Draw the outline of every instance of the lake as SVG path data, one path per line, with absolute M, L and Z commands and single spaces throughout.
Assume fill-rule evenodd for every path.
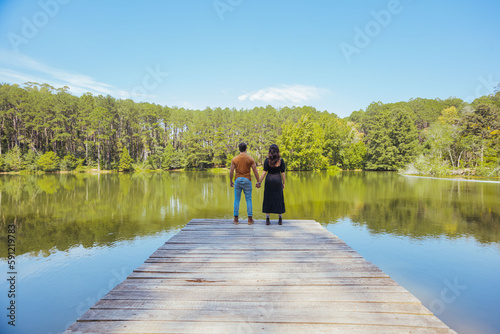
M 0 235 L 0 269 L 1 333 L 61 333 L 111 289 L 123 280 L 169 238 L 194 218 L 232 218 L 233 188 L 229 188 L 228 175 L 205 172 L 164 172 L 160 173 L 0 175 L 1 226 Z M 336 175 L 325 172 L 288 172 L 285 192 L 286 212 L 283 218 L 316 220 L 407 289 L 449 326 L 460 333 L 500 333 L 500 183 L 410 177 L 388 172 L 342 172 Z M 9 224 L 16 224 L 16 327 L 7 324 L 8 289 L 7 238 Z M 254 219 L 265 219 L 261 212 L 263 189 L 253 189 Z M 242 199 L 240 217 L 246 219 L 246 207 Z

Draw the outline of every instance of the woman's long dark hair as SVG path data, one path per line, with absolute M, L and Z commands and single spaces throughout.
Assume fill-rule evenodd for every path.
M 272 144 L 269 148 L 268 158 L 269 160 L 269 165 L 273 167 L 277 166 L 277 165 L 280 161 L 281 158 L 278 146 L 276 144 Z

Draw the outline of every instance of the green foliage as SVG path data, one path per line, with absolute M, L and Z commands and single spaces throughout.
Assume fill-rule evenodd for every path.
M 3 159 L 4 169 L 6 171 L 18 171 L 22 169 L 23 164 L 21 151 L 18 145 L 13 148 L 5 154 Z
M 367 150 L 364 142 L 360 140 L 360 141 L 355 142 L 350 145 L 342 151 L 341 159 L 342 157 L 342 167 L 349 170 L 360 169 L 364 168 L 365 158 L 366 158 Z
M 54 171 L 58 169 L 59 165 L 59 159 L 54 151 L 50 151 L 48 152 L 39 157 L 39 159 L 35 162 L 42 171 Z
M 66 171 L 70 171 L 75 169 L 78 165 L 79 161 L 71 154 L 64 156 L 64 158 L 59 162 L 59 166 L 60 170 Z
M 142 169 L 201 169 L 228 166 L 241 141 L 245 141 L 258 165 L 263 165 L 270 144 L 280 141 L 284 146 L 288 168 L 309 170 L 333 166 L 348 169 L 396 170 L 413 161 L 418 153 L 431 160 L 441 159 L 452 168 L 473 168 L 495 169 L 499 159 L 498 139 L 492 133 L 500 128 L 500 92 L 478 98 L 470 104 L 453 97 L 444 100 L 415 98 L 405 102 L 387 103 L 373 102 L 364 110 L 354 111 L 347 119 L 339 119 L 335 114 L 317 110 L 310 106 L 274 108 L 270 106 L 241 110 L 222 108 L 195 110 L 115 99 L 111 97 L 86 93 L 79 97 L 70 94 L 67 87 L 57 89 L 47 84 L 29 83 L 21 87 L 17 85 L 0 84 L 0 158 L 3 162 L 0 168 L 5 171 L 34 170 L 40 168 L 36 161 L 44 153 L 52 151 L 62 158 L 59 168 L 63 170 L 120 169 L 121 153 L 126 146 L 130 157 Z
M 133 163 L 133 159 L 130 156 L 127 148 L 124 148 L 120 156 L 120 162 L 118 166 L 118 170 L 125 171 L 132 171 L 134 168 L 132 164 Z
M 164 150 L 161 158 L 162 164 L 162 169 L 167 170 L 169 170 L 171 167 L 175 150 L 172 145 L 167 145 Z
M 416 153 L 417 143 L 417 129 L 414 123 L 413 115 L 405 109 L 394 109 L 392 110 L 385 110 L 377 112 L 367 138 L 368 142 L 368 152 L 366 168 L 370 170 L 396 170 L 401 168 L 410 162 Z
M 327 159 L 322 155 L 324 143 L 324 132 L 318 123 L 311 120 L 309 115 L 304 115 L 296 122 L 283 125 L 282 134 L 277 141 L 280 148 L 281 155 L 286 162 L 287 169 L 292 170 L 309 170 L 326 168 L 327 163 Z
M 30 150 L 25 154 L 23 156 L 22 169 L 31 172 L 38 170 L 38 167 L 37 162 L 38 158 L 37 154 L 34 151 Z
M 150 165 L 151 165 L 153 169 L 162 169 L 162 159 L 164 148 L 160 146 L 155 146 L 153 152 L 148 156 L 147 160 Z
M 174 146 L 168 145 L 165 149 L 162 156 L 162 167 L 164 170 L 184 168 L 185 164 L 186 164 L 184 154 L 181 150 L 177 149 L 177 150 L 172 147 Z
M 409 164 L 404 172 L 407 174 L 425 175 L 438 176 L 445 176 L 451 174 L 451 170 L 448 161 L 440 159 L 438 156 L 434 155 L 425 156 L 421 155 L 416 158 L 414 162 Z
M 364 167 L 364 162 L 366 154 L 366 148 L 363 140 L 363 134 L 358 132 L 354 123 L 336 118 L 330 118 L 323 122 L 325 131 L 324 151 L 323 155 L 328 159 L 328 165 L 340 167 L 344 169 L 359 169 Z

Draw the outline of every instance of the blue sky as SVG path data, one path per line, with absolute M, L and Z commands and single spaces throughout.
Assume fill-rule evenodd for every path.
M 225 107 L 246 108 L 270 105 L 277 106 L 308 105 L 346 117 L 354 110 L 365 109 L 372 101 L 395 102 L 419 97 L 443 99 L 454 96 L 470 101 L 476 97 L 492 93 L 500 80 L 500 4 L 499 0 L 479 1 L 459 1 L 402 0 L 378 1 L 318 0 L 314 1 L 214 0 L 114 1 L 72 0 L 0 1 L 0 82 L 21 84 L 27 81 L 46 82 L 56 87 L 69 86 L 76 96 L 86 92 L 186 108 Z

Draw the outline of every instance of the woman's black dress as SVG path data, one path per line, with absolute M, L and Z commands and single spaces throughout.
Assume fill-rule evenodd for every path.
M 281 159 L 280 166 L 274 167 L 269 166 L 269 161 L 266 157 L 264 164 L 264 171 L 268 171 L 265 181 L 265 185 L 263 205 L 263 213 L 269 213 L 280 214 L 285 213 L 285 208 L 281 173 L 285 171 L 285 164 L 283 159 Z

